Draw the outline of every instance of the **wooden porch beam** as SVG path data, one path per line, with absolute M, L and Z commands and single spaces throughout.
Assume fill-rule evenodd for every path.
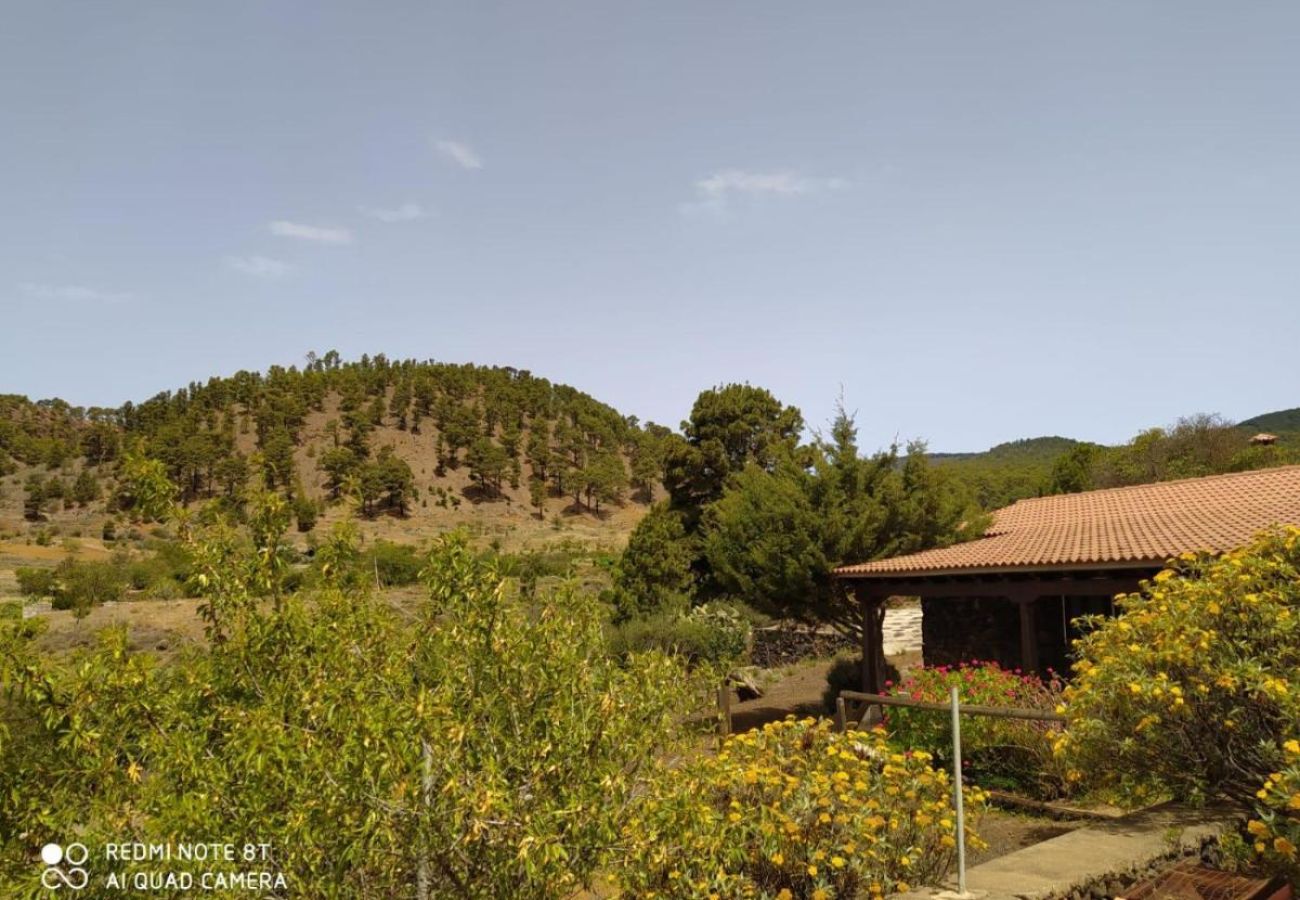
M 1129 593 L 1137 590 L 1139 577 L 1129 578 L 1034 579 L 1028 580 L 1000 579 L 984 579 L 967 581 L 885 580 L 870 580 L 848 581 L 848 586 L 858 598 L 917 597 L 928 599 L 956 599 L 982 597 L 1011 597 L 1017 599 L 1022 596 L 1080 596 L 1111 597 L 1121 593 Z

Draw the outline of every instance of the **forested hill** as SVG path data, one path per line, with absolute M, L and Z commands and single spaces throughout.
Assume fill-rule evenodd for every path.
M 1257 431 L 1279 434 L 1288 433 L 1300 435 L 1300 408 L 1293 408 L 1259 415 L 1238 423 L 1240 427 Z
M 517 369 L 371 357 L 344 363 L 333 350 L 320 358 L 309 354 L 305 365 L 216 378 L 115 408 L 81 408 L 59 400 L 32 401 L 16 395 L 0 395 L 0 536 L 46 532 L 77 537 L 107 535 L 133 520 L 119 481 L 126 458 L 156 460 L 178 489 L 178 501 L 187 506 L 224 508 L 238 517 L 245 486 L 261 484 L 286 496 L 305 535 L 355 506 L 368 531 L 410 542 L 462 524 L 503 543 L 573 539 L 619 545 L 662 489 L 666 452 L 683 440 L 665 427 L 639 422 L 582 392 Z M 982 453 L 935 453 L 931 459 L 983 509 L 994 509 L 1022 498 L 1300 462 L 1300 408 L 1258 416 L 1238 424 L 1205 414 L 1141 432 L 1125 444 L 1109 447 L 1052 435 L 1004 443 Z M 1255 431 L 1277 432 L 1281 441 L 1264 447 L 1250 442 Z
M 1051 479 L 1053 466 L 1062 455 L 1082 442 L 1059 436 L 1044 436 L 1005 442 L 980 453 L 933 453 L 932 458 L 936 463 L 950 468 L 954 475 L 968 484 L 978 503 L 986 509 L 994 509 L 1019 499 L 1044 493 Z
M 75 407 L 61 400 L 33 401 L 14 395 L 0 396 L 0 499 L 0 518 L 45 521 L 71 510 L 111 515 L 114 480 L 122 458 L 130 452 L 162 461 L 184 504 L 233 503 L 253 477 L 290 497 L 305 531 L 343 495 L 358 498 L 364 518 L 401 521 L 408 536 L 429 518 L 441 526 L 474 506 L 486 517 L 538 522 L 583 519 L 599 533 L 603 526 L 624 534 L 653 496 L 659 478 L 661 445 L 669 429 L 644 425 L 584 393 L 517 369 L 368 357 L 346 364 L 332 351 L 298 366 L 212 379 L 114 409 Z

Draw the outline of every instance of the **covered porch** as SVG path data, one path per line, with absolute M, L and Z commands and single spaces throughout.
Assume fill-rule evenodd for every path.
M 1088 614 L 1113 614 L 1113 596 L 1138 590 L 1140 581 L 1159 572 L 1159 566 L 1146 562 L 1142 565 L 1011 570 L 981 573 L 842 576 L 862 611 L 863 692 L 876 693 L 884 688 L 883 624 L 886 602 L 893 597 L 920 597 L 923 613 L 923 657 L 926 665 L 954 664 L 971 659 L 991 661 L 1029 673 L 1044 674 L 1047 670 L 1068 671 L 1070 643 L 1080 634 L 1074 620 Z

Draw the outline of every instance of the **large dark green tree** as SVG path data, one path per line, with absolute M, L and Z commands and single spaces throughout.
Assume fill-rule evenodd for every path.
M 716 589 L 777 615 L 833 624 L 851 634 L 861 631 L 860 613 L 830 574 L 834 566 L 907 553 L 947 544 L 980 531 L 985 523 L 960 486 L 928 461 L 923 443 L 911 444 L 902 458 L 895 446 L 866 458 L 859 453 L 854 419 L 841 408 L 827 438 L 820 439 L 811 447 L 812 465 L 790 458 L 768 471 L 752 464 L 730 482 L 722 497 L 705 511 L 701 537 L 702 551 Z
M 689 420 L 682 423 L 683 439 L 669 441 L 664 453 L 665 483 L 672 505 L 686 517 L 689 527 L 693 527 L 703 508 L 721 496 L 728 477 L 752 463 L 766 470 L 796 451 L 804 423 L 799 409 L 781 404 L 768 390 L 746 384 L 731 384 L 702 392 L 695 402 Z

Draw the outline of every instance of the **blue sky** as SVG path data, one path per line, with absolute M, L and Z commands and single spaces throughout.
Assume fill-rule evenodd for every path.
M 676 426 L 700 389 L 729 380 L 760 383 L 822 425 L 842 387 L 868 449 L 898 437 L 925 437 L 936 450 L 979 449 L 1009 438 L 1055 433 L 1110 442 L 1198 410 L 1238 417 L 1300 404 L 1300 53 L 1300 6 L 1289 2 L 738 2 L 116 2 L 11 4 L 0 37 L 0 390 L 112 406 L 213 375 L 299 362 L 309 349 L 512 365 L 579 387 L 627 412 Z

